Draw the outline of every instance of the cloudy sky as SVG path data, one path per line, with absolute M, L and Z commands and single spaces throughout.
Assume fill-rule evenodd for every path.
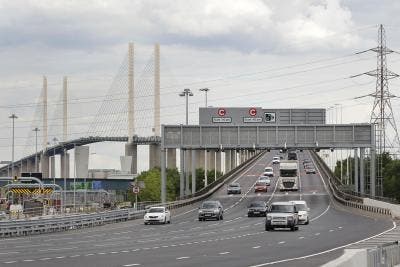
M 372 52 L 356 55 L 354 53 L 377 46 L 377 35 L 379 23 L 385 25 L 388 47 L 400 51 L 400 2 L 386 0 L 287 0 L 236 0 L 180 0 L 174 1 L 154 0 L 132 1 L 57 1 L 53 0 L 21 1 L 0 1 L 0 89 L 2 93 L 0 100 L 0 160 L 11 160 L 11 122 L 8 116 L 13 113 L 19 116 L 16 122 L 16 159 L 34 151 L 35 144 L 32 129 L 40 126 L 41 109 L 36 104 L 40 99 L 43 74 L 48 77 L 49 119 L 49 142 L 54 138 L 61 140 L 62 109 L 60 99 L 63 77 L 68 75 L 69 99 L 69 138 L 100 134 L 97 125 L 102 122 L 101 105 L 103 99 L 112 95 L 113 108 L 120 116 L 116 119 L 123 123 L 126 92 L 125 78 L 127 46 L 128 42 L 135 43 L 135 74 L 137 91 L 137 133 L 144 135 L 151 132 L 151 111 L 153 45 L 158 42 L 161 47 L 161 103 L 162 123 L 176 124 L 184 122 L 184 100 L 177 95 L 184 88 L 191 88 L 195 95 L 190 99 L 190 123 L 198 123 L 198 107 L 204 105 L 204 96 L 197 89 L 210 87 L 209 106 L 258 106 L 266 108 L 328 108 L 337 104 L 342 107 L 343 123 L 368 122 L 372 104 L 372 98 L 352 99 L 375 91 L 375 80 L 371 77 L 348 78 L 349 76 L 376 69 L 376 55 Z M 91 147 L 90 167 L 95 168 L 119 168 L 119 157 L 123 152 L 123 144 L 96 144 Z M 393 54 L 387 57 L 390 70 L 400 73 L 400 54 Z M 127 125 L 113 123 L 113 134 L 124 134 Z M 146 168 L 147 149 L 141 148 L 140 170 Z M 392 80 L 389 85 L 392 93 L 399 94 L 400 81 Z M 399 102 L 393 99 L 395 117 L 400 118 Z M 327 113 L 330 121 L 340 120 L 340 116 L 334 116 L 334 109 Z M 43 137 L 39 131 L 39 141 Z

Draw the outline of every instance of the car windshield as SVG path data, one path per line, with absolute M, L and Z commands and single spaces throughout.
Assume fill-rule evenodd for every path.
M 148 212 L 149 213 L 160 213 L 164 212 L 164 208 L 150 208 Z
M 297 176 L 297 169 L 287 170 L 285 170 L 281 169 L 280 172 L 280 176 L 283 177 L 293 177 Z
M 301 211 L 306 211 L 307 210 L 307 206 L 304 204 L 295 204 L 296 208 L 296 210 Z
M 273 169 L 271 168 L 265 168 L 265 171 L 268 172 L 273 171 Z
M 237 184 L 230 184 L 229 187 L 239 187 L 241 185 Z
M 211 209 L 216 208 L 219 206 L 215 203 L 203 203 L 202 206 L 203 209 Z
M 254 202 L 250 204 L 250 207 L 263 207 L 266 205 L 264 203 L 260 202 Z
M 273 159 L 275 160 L 279 160 L 281 158 L 279 157 L 274 157 Z
M 294 212 L 294 205 L 272 205 L 271 208 L 271 212 Z
M 258 182 L 257 181 L 256 186 L 265 186 L 266 185 L 265 182 Z

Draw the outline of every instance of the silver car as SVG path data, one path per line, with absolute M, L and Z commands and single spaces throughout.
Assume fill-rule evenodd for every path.
M 204 221 L 208 219 L 223 220 L 223 216 L 224 210 L 222 204 L 218 201 L 204 201 L 200 207 L 199 206 L 198 217 L 199 221 Z

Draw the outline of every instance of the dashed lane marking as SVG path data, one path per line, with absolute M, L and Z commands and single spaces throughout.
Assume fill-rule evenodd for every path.
M 257 249 L 261 247 L 262 246 L 255 246 L 251 248 Z
M 218 254 L 223 255 L 229 254 L 231 253 L 227 251 L 225 252 L 221 252 Z
M 129 264 L 123 265 L 124 267 L 137 266 L 142 265 L 138 263 L 132 263 L 134 264 Z
M 179 257 L 175 259 L 177 260 L 188 259 L 191 257 L 185 256 L 183 257 Z

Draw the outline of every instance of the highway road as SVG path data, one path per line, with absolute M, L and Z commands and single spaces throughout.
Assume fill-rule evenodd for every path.
M 234 179 L 242 185 L 242 195 L 227 195 L 225 186 L 211 198 L 220 200 L 225 209 L 224 221 L 197 221 L 197 209 L 200 204 L 184 208 L 173 212 L 171 225 L 143 225 L 143 220 L 138 220 L 60 233 L 7 239 L 0 239 L 0 266 L 35 266 L 39 267 L 56 266 L 94 266 L 98 267 L 123 266 L 240 266 L 300 266 L 318 266 L 340 255 L 344 249 L 340 247 L 375 235 L 393 227 L 392 220 L 365 216 L 345 210 L 332 203 L 319 174 L 305 174 L 301 165 L 301 191 L 284 193 L 275 190 L 277 178 L 273 178 L 268 193 L 254 193 L 253 186 L 265 166 L 271 166 L 272 157 L 278 152 L 272 151 L 265 154 L 240 175 Z M 293 232 L 285 230 L 266 232 L 264 228 L 265 218 L 247 218 L 247 206 L 252 200 L 279 201 L 300 199 L 307 200 L 310 209 L 311 221 L 309 225 L 300 226 L 299 231 Z M 308 152 L 301 152 L 298 159 L 311 158 Z

